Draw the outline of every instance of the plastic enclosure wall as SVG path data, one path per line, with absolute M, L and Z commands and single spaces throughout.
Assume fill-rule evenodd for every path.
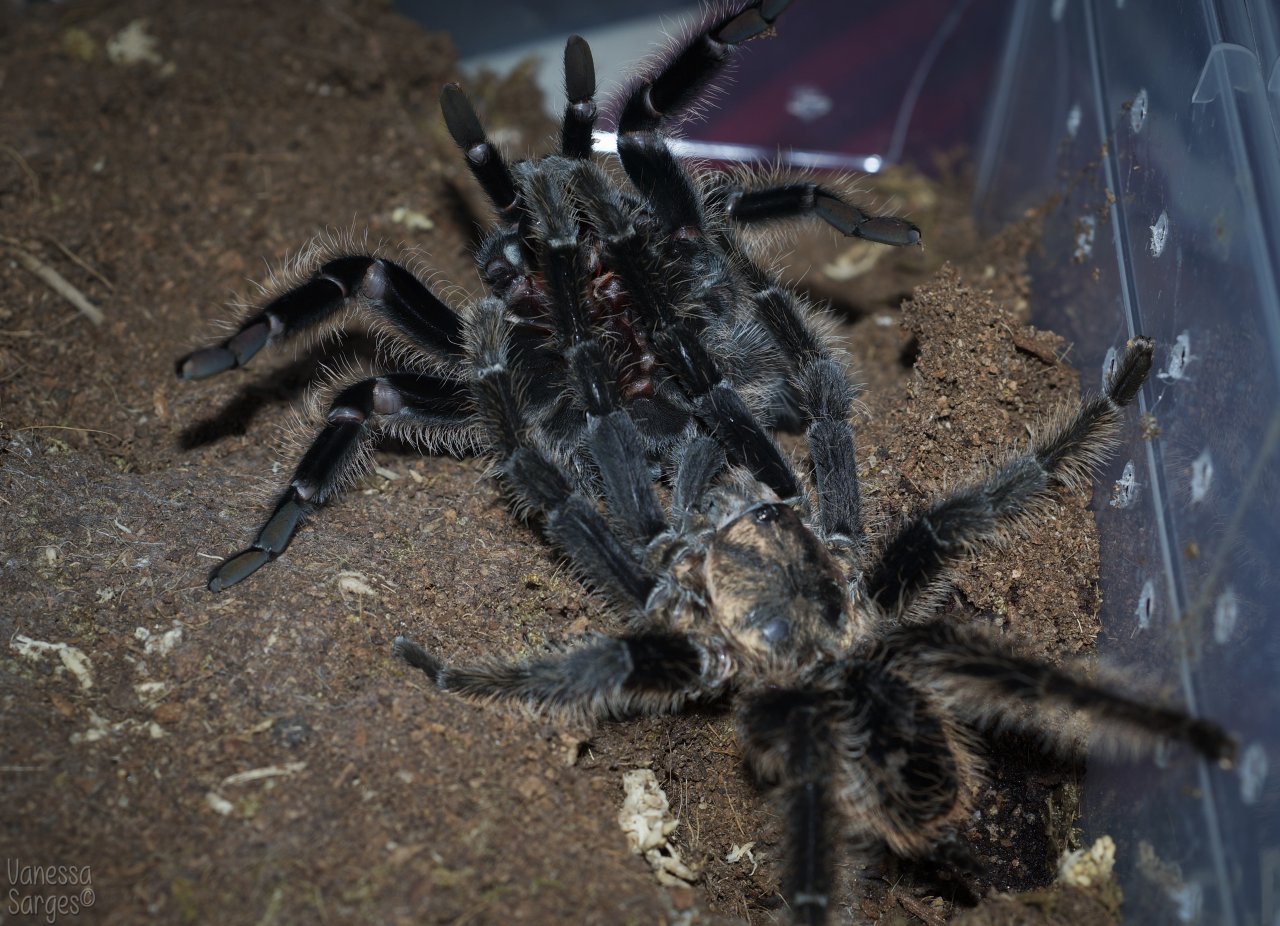
M 1236 771 L 1209 768 L 1179 749 L 1148 763 L 1094 763 L 1086 780 L 1086 839 L 1108 833 L 1118 842 L 1118 869 L 1126 897 L 1126 923 L 1280 924 L 1280 575 L 1280 281 L 1280 5 L 1274 0 L 1022 0 L 1016 3 L 978 157 L 978 212 L 991 226 L 1058 197 L 1034 274 L 1037 306 L 1050 308 L 1040 320 L 1068 337 L 1088 387 L 1099 382 L 1108 353 L 1137 332 L 1158 340 L 1157 370 L 1115 461 L 1106 468 L 1096 505 L 1102 534 L 1104 663 L 1128 668 L 1236 732 L 1242 745 Z

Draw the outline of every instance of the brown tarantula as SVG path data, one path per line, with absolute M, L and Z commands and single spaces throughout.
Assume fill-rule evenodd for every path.
M 853 390 L 801 299 L 748 257 L 737 227 L 813 215 L 846 234 L 890 245 L 917 245 L 920 230 L 903 219 L 870 215 L 814 182 L 761 186 L 723 175 L 690 171 L 673 156 L 660 130 L 694 105 L 740 43 L 770 32 L 789 0 L 753 0 L 709 18 L 625 95 L 617 123 L 617 149 L 626 184 L 592 158 L 596 79 L 587 43 L 571 37 L 565 55 L 567 97 L 559 154 L 509 164 L 490 142 L 462 90 L 450 84 L 441 95 L 446 124 L 498 215 L 475 259 L 491 294 L 466 311 L 453 311 L 397 263 L 366 255 L 337 256 L 242 323 L 232 337 L 179 360 L 178 376 L 194 380 L 242 365 L 264 346 L 355 306 L 386 322 L 406 345 L 407 368 L 347 384 L 335 393 L 326 420 L 251 546 L 217 566 L 208 583 L 216 591 L 240 581 L 284 551 L 302 520 L 364 465 L 371 440 L 388 431 L 487 454 L 519 509 L 537 521 L 580 576 L 626 618 L 622 636 L 593 638 L 532 661 L 449 666 L 402 637 L 395 650 L 440 688 L 477 699 L 510 700 L 595 718 L 676 711 L 693 701 L 732 700 L 745 761 L 783 809 L 789 846 L 785 893 L 797 919 L 816 924 L 828 916 L 836 840 L 854 836 L 908 858 L 958 859 L 951 833 L 972 808 L 979 776 L 978 731 L 1008 727 L 1040 733 L 1051 750 L 1076 748 L 1086 717 L 1141 747 L 1164 737 L 1183 739 L 1208 759 L 1229 762 L 1235 743 L 1214 724 L 1125 695 L 1011 651 L 982 631 L 948 625 L 933 613 L 954 563 L 1026 526 L 1062 486 L 1081 486 L 1114 441 L 1124 407 L 1136 397 L 1152 366 L 1152 341 L 1135 336 L 1120 354 L 1103 392 L 1050 424 L 1028 449 L 874 539 L 864 536 L 851 417 Z M 803 482 L 776 445 L 773 432 L 793 424 L 805 430 L 814 485 Z

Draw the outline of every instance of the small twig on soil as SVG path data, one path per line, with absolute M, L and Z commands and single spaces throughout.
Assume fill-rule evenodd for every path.
M 936 912 L 910 896 L 899 894 L 895 896 L 899 904 L 908 912 L 930 926 L 945 926 L 945 922 Z
M 41 193 L 39 179 L 37 175 L 28 163 L 16 149 L 5 143 L 0 142 L 0 149 L 17 163 L 32 185 L 34 196 L 39 197 Z
M 21 427 L 16 429 L 18 431 L 26 431 L 51 429 L 103 434 L 111 437 L 123 443 L 124 439 L 118 435 L 104 430 L 69 426 L 51 425 L 33 425 Z
M 58 239 L 50 235 L 44 234 L 42 238 L 57 248 L 69 259 L 98 280 L 110 290 L 115 290 L 114 284 L 110 279 L 72 251 Z
M 23 266 L 38 277 L 57 293 L 69 302 L 95 325 L 101 325 L 106 318 L 101 310 L 95 305 L 78 289 L 69 282 L 60 274 L 28 251 L 9 240 L 8 246 Z
M 727 786 L 723 786 L 727 802 L 738 830 L 744 841 L 747 839 L 746 833 L 728 790 Z

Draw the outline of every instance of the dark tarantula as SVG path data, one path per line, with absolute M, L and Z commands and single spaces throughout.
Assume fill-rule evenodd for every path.
M 902 219 L 870 215 L 814 182 L 761 186 L 687 169 L 672 154 L 660 130 L 694 104 L 740 43 L 768 33 L 790 0 L 754 0 L 712 17 L 626 94 L 616 128 L 623 184 L 592 157 L 595 81 L 590 51 L 581 37 L 570 38 L 565 55 L 567 98 L 558 155 L 509 164 L 490 141 L 460 87 L 446 86 L 441 102 L 448 129 L 496 211 L 498 221 L 475 257 L 491 296 L 458 313 L 398 264 L 367 255 L 338 256 L 243 322 L 232 337 L 179 360 L 178 376 L 194 380 L 242 365 L 262 348 L 353 306 L 386 321 L 414 353 L 411 367 L 347 384 L 336 393 L 321 429 L 250 548 L 221 563 L 208 582 L 215 592 L 240 581 L 284 551 L 305 515 L 332 496 L 366 461 L 365 447 L 381 432 L 405 433 L 487 454 L 519 509 L 538 521 L 575 570 L 626 618 L 621 636 L 595 638 L 532 661 L 449 666 L 402 637 L 395 650 L 442 689 L 484 700 L 511 700 L 597 718 L 677 711 L 690 702 L 732 699 L 745 761 L 782 807 L 790 849 L 785 893 L 797 919 L 814 924 L 827 919 L 837 839 L 852 837 L 908 858 L 955 858 L 952 830 L 971 810 L 980 773 L 976 731 L 1008 727 L 1036 732 L 1058 752 L 1076 747 L 1089 717 L 1131 743 L 1181 738 L 1207 758 L 1229 763 L 1235 744 L 1219 727 L 1174 709 L 1153 706 L 1011 651 L 982 631 L 948 625 L 933 614 L 951 567 L 976 549 L 1001 542 L 1051 503 L 1056 487 L 1085 485 L 1150 371 L 1153 344 L 1140 336 L 1128 342 L 1102 392 L 1048 426 L 1030 447 L 875 539 L 864 537 L 851 424 L 852 388 L 799 297 L 750 259 L 735 230 L 743 225 L 814 215 L 844 234 L 892 245 L 918 244 L 920 230 Z M 804 428 L 815 485 L 806 485 L 776 446 L 773 431 L 796 422 Z

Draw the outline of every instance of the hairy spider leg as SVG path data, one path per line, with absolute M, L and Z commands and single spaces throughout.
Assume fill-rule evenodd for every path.
M 759 289 L 753 299 L 756 314 L 770 331 L 790 362 L 792 384 L 797 394 L 816 485 L 819 533 L 835 552 L 839 552 L 856 575 L 864 540 L 854 434 L 851 420 L 854 391 L 844 369 L 807 322 L 791 291 L 771 283 L 757 270 Z
M 462 360 L 462 323 L 456 312 L 437 297 L 410 272 L 396 263 L 370 256 L 352 255 L 327 260 L 306 282 L 282 294 L 242 322 L 235 333 L 218 344 L 199 349 L 177 360 L 176 373 L 180 379 L 198 380 L 244 365 L 268 343 L 275 343 L 322 322 L 344 308 L 360 306 L 389 322 L 393 327 L 440 364 L 442 369 L 459 371 Z
M 916 225 L 899 217 L 873 215 L 841 198 L 838 194 L 814 182 L 804 181 L 754 189 L 730 188 L 725 191 L 725 207 L 730 219 L 743 224 L 754 224 L 806 216 L 817 217 L 845 236 L 861 238 L 872 242 L 894 246 L 921 245 L 921 231 Z
M 463 152 L 468 167 L 490 200 L 504 224 L 515 224 L 519 221 L 520 203 L 511 169 L 496 146 L 489 140 L 472 105 L 458 84 L 449 82 L 442 90 L 440 100 L 441 110 L 451 137 Z
M 687 533 L 700 519 L 701 506 L 716 479 L 725 468 L 727 461 L 724 449 L 718 441 L 704 435 L 695 435 L 684 443 L 675 455 L 678 462 L 671 484 L 671 511 L 678 521 L 677 527 L 681 533 Z
M 596 89 L 596 77 L 591 50 L 585 39 L 578 35 L 571 35 L 567 41 L 564 56 L 565 83 L 567 102 L 562 121 L 561 136 L 561 153 L 568 157 L 584 159 L 590 158 L 593 146 L 593 132 L 597 115 L 597 106 L 594 100 Z
M 618 119 L 618 154 L 626 173 L 674 234 L 686 229 L 699 234 L 703 218 L 701 202 L 693 183 L 669 150 L 658 131 L 664 123 L 680 116 L 698 101 L 710 83 L 724 70 L 738 44 L 769 33 L 775 20 L 789 5 L 791 0 L 755 0 L 727 14 L 716 16 L 674 48 L 663 65 L 653 74 L 639 82 L 628 95 Z
M 567 714 L 582 719 L 619 719 L 640 714 L 676 712 L 705 689 L 701 682 L 703 653 L 683 635 L 658 632 L 598 638 L 556 654 L 529 661 L 504 662 L 490 661 L 465 666 L 451 667 L 403 636 L 396 638 L 393 652 L 411 665 L 422 670 L 437 688 L 480 701 L 514 701 Z
M 1055 710 L 1082 713 L 1112 729 L 1123 728 L 1127 734 L 1146 733 L 1151 739 L 1166 738 L 1184 741 L 1202 756 L 1227 768 L 1232 766 L 1238 745 L 1220 726 L 1177 709 L 1151 704 L 1108 689 L 1040 661 L 1017 654 L 977 630 L 937 620 L 903 626 L 891 633 L 887 644 L 912 676 L 935 679 L 937 689 L 945 691 L 950 707 L 959 716 L 979 727 L 1013 727 L 1042 734 L 1046 745 L 1060 753 L 1068 753 L 1082 746 L 1071 725 L 1046 721 Z M 1132 741 L 1110 736 L 1115 744 Z
M 919 617 L 926 616 L 944 583 L 949 569 L 976 549 L 1000 542 L 1052 497 L 1054 486 L 1079 487 L 1086 482 L 1093 468 L 1105 459 L 1116 439 L 1122 419 L 1122 409 L 1134 399 L 1152 367 L 1153 342 L 1144 336 L 1130 339 L 1102 394 L 1086 399 L 1073 414 L 1032 441 L 1030 448 L 990 474 L 984 481 L 961 488 L 937 500 L 898 527 L 868 571 L 864 588 L 866 597 L 888 612 Z
M 819 745 L 828 733 L 813 707 L 805 707 L 792 712 L 787 733 L 787 768 L 780 798 L 784 808 L 789 843 L 788 862 L 784 885 L 795 921 L 810 926 L 820 926 L 826 921 L 834 866 L 831 853 L 832 823 L 830 784 L 833 770 L 824 749 Z
M 207 586 L 215 593 L 239 582 L 285 551 L 305 516 L 332 497 L 343 486 L 349 484 L 369 463 L 367 447 L 379 433 L 398 432 L 432 445 L 456 443 L 473 427 L 471 397 L 465 381 L 417 373 L 395 372 L 359 381 L 344 387 L 331 401 L 325 424 L 299 462 L 290 481 L 250 547 L 222 562 L 211 574 Z

